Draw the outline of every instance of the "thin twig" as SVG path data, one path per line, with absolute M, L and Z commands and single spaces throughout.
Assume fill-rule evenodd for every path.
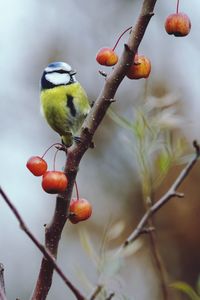
M 21 228 L 28 236 L 36 246 L 42 253 L 48 261 L 53 267 L 69 288 L 74 294 L 76 296 L 77 300 L 85 300 L 85 298 L 79 291 L 70 281 L 65 275 L 61 269 L 57 264 L 55 259 L 52 255 L 36 238 L 31 232 L 23 220 L 20 214 L 16 208 L 6 194 L 0 186 L 0 193 L 7 204 L 19 222 Z
M 90 295 L 89 300 L 95 300 L 96 298 L 102 290 L 103 286 L 102 285 L 98 285 L 95 289 L 91 296 Z
M 4 273 L 4 267 L 2 263 L 0 263 L 0 286 L 4 293 L 5 295 L 5 288 Z
M 141 230 L 141 234 L 148 234 L 153 231 L 155 231 L 155 227 L 151 226 L 147 227 L 145 227 Z
M 5 288 L 4 273 L 4 267 L 2 263 L 0 263 L 0 300 L 7 300 L 5 293 Z
M 162 299 L 164 300 L 168 300 L 168 286 L 166 278 L 166 273 L 165 269 L 159 249 L 157 242 L 156 232 L 154 231 L 150 231 L 149 234 L 149 238 L 151 250 L 151 255 L 152 253 L 154 265 L 157 273 L 157 278 L 160 283 L 160 287 L 162 294 Z M 154 203 L 154 193 L 152 188 L 150 192 L 151 195 L 148 197 L 147 202 L 147 207 L 150 208 Z M 148 227 L 154 227 L 154 223 L 153 216 L 151 216 L 147 222 Z M 152 179 L 150 175 L 150 184 L 152 187 Z
M 178 177 L 164 196 L 159 199 L 156 203 L 149 207 L 137 226 L 124 243 L 119 248 L 116 253 L 117 257 L 121 252 L 121 251 L 127 247 L 131 244 L 141 235 L 147 232 L 145 225 L 147 224 L 151 226 L 152 225 L 151 220 L 153 215 L 167 203 L 170 199 L 176 197 L 181 198 L 185 195 L 183 193 L 177 192 L 178 187 L 179 187 L 189 174 L 194 166 L 197 162 L 200 156 L 200 147 L 196 140 L 195 142 L 194 140 L 193 145 L 195 149 L 195 154 L 193 158 L 180 173 Z M 164 272 L 160 257 L 155 244 L 154 236 L 154 232 L 151 230 L 149 230 L 152 244 L 153 244 L 154 256 L 156 260 L 157 268 L 159 271 L 161 277 L 162 275 L 161 281 L 164 299 L 168 299 L 168 293 L 167 293 L 164 275 Z
M 168 289 L 165 277 L 165 270 L 160 253 L 158 247 L 156 239 L 156 235 L 155 232 L 151 231 L 149 233 L 149 237 L 151 246 L 151 250 L 155 263 L 155 265 L 160 283 L 161 291 L 162 289 L 163 300 L 168 300 Z M 154 222 L 153 224 L 152 216 L 148 221 L 148 225 L 153 226 Z
M 194 157 L 186 166 L 181 172 L 175 181 L 170 188 L 163 197 L 162 197 L 146 211 L 136 228 L 127 239 L 124 243 L 122 247 L 123 248 L 125 248 L 139 237 L 144 230 L 146 224 L 148 220 L 172 198 L 177 197 L 183 196 L 183 194 L 178 192 L 177 191 L 178 188 L 182 183 L 188 175 L 198 160 L 200 156 L 200 148 L 196 141 L 195 140 L 193 144 L 196 151 Z
M 105 78 L 108 76 L 106 72 L 101 70 L 99 70 L 99 74 L 103 76 Z
M 115 293 L 114 292 L 110 293 L 110 295 L 104 300 L 111 300 L 115 295 Z

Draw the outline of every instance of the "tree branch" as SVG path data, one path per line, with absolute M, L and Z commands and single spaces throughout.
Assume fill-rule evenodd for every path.
M 110 295 L 104 300 L 111 300 L 115 295 L 115 293 L 114 292 L 110 293 Z
M 142 5 L 141 12 L 136 24 L 133 28 L 128 41 L 124 48 L 121 58 L 111 74 L 106 77 L 105 84 L 100 94 L 92 108 L 82 127 L 80 136 L 82 142 L 78 144 L 74 143 L 68 150 L 67 159 L 65 167 L 65 172 L 69 180 L 68 188 L 66 192 L 57 196 L 55 211 L 52 221 L 46 228 L 45 233 L 45 247 L 56 259 L 59 241 L 60 240 L 63 228 L 67 219 L 68 208 L 72 193 L 74 183 L 81 159 L 86 151 L 91 145 L 93 136 L 105 115 L 107 110 L 114 98 L 116 92 L 121 82 L 125 76 L 128 68 L 131 64 L 134 56 L 137 51 L 139 46 L 153 13 L 152 13 L 157 0 L 144 0 Z M 44 257 L 42 261 L 40 271 L 32 298 L 32 300 L 45 300 L 51 286 L 54 266 Z
M 3 288 L 0 286 L 0 300 L 7 300 L 7 299 L 4 292 Z
M 60 267 L 58 266 L 54 257 L 49 251 L 45 249 L 45 248 L 36 238 L 31 232 L 26 225 L 18 211 L 6 194 L 0 186 L 0 193 L 7 204 L 19 222 L 21 228 L 28 236 L 36 246 L 42 253 L 44 255 L 45 259 L 48 263 L 49 264 L 53 266 L 53 267 L 69 288 L 74 294 L 76 296 L 77 300 L 84 300 L 85 298 L 79 291 L 69 280 L 64 274 Z M 1 294 L 4 293 L 5 295 L 5 289 L 3 277 L 3 269 L 0 264 L 0 300 L 1 298 Z
M 89 300 L 95 300 L 99 294 L 102 290 L 103 286 L 102 285 L 98 285 L 95 289 L 91 296 L 90 295 Z
M 0 263 L 0 300 L 7 300 L 5 294 L 5 289 L 4 274 L 4 268 L 3 264 Z
M 185 196 L 181 193 L 177 192 L 178 187 L 179 187 L 188 175 L 198 160 L 200 156 L 200 147 L 196 141 L 194 141 L 193 145 L 195 149 L 196 152 L 194 157 L 186 166 L 182 171 L 165 195 L 162 197 L 146 211 L 146 212 L 135 229 L 124 243 L 122 247 L 123 248 L 125 248 L 138 238 L 140 235 L 144 233 L 144 229 L 146 224 L 148 220 L 172 198 L 176 197 L 180 197 L 178 198 Z

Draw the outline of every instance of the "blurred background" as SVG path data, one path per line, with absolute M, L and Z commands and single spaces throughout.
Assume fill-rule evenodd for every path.
M 33 155 L 41 155 L 53 142 L 59 142 L 59 136 L 50 129 L 40 114 L 39 91 L 39 81 L 44 68 L 52 61 L 66 61 L 77 70 L 77 79 L 82 83 L 91 99 L 96 99 L 104 83 L 104 78 L 98 74 L 99 67 L 95 60 L 96 53 L 101 46 L 113 46 L 120 33 L 135 22 L 140 10 L 142 0 L 116 0 L 72 0 L 17 0 L 1 1 L 0 33 L 1 99 L 1 184 L 18 209 L 27 224 L 41 242 L 44 238 L 44 225 L 51 220 L 55 204 L 55 197 L 44 193 L 41 188 L 41 179 L 32 176 L 26 168 L 26 160 Z M 134 145 L 134 137 L 125 129 L 120 127 L 107 116 L 94 136 L 95 149 L 88 151 L 82 160 L 77 180 L 81 196 L 86 198 L 93 204 L 93 214 L 90 220 L 82 224 L 66 226 L 60 244 L 58 262 L 71 280 L 86 294 L 90 293 L 97 283 L 106 281 L 110 290 L 118 291 L 115 299 L 124 299 L 123 294 L 129 299 L 144 300 L 149 299 L 158 300 L 162 299 L 158 275 L 150 249 L 148 237 L 138 240 L 128 257 L 119 263 L 112 264 L 105 276 L 98 270 L 92 254 L 86 253 L 92 245 L 98 256 L 103 246 L 106 233 L 113 228 L 108 248 L 113 249 L 123 241 L 134 228 L 144 211 L 139 173 L 136 156 L 130 144 Z M 163 101 L 163 106 L 172 107 L 164 116 L 171 129 L 186 139 L 189 146 L 194 139 L 199 139 L 200 123 L 199 119 L 200 111 L 199 97 L 200 93 L 200 42 L 199 1 L 180 0 L 180 10 L 188 14 L 192 24 L 191 32 L 187 37 L 177 38 L 167 35 L 164 29 L 165 18 L 175 11 L 176 1 L 167 1 L 157 0 L 154 14 L 138 52 L 150 58 L 152 65 L 152 72 L 148 80 L 132 81 L 125 78 L 116 95 L 117 102 L 112 105 L 114 111 L 134 122 L 134 109 L 142 104 L 144 93 L 156 108 Z M 198 164 L 180 189 L 187 195 L 184 199 L 174 199 L 158 212 L 155 218 L 158 245 L 167 274 L 167 283 L 183 280 L 195 287 L 200 269 L 200 240 L 199 235 L 200 217 L 199 180 L 199 164 Z M 41 256 L 39 252 L 19 227 L 17 222 L 5 203 L 1 199 L 0 204 L 0 262 L 4 263 L 6 287 L 8 299 L 28 299 L 32 292 L 39 271 Z M 53 284 L 47 299 L 75 299 L 55 273 Z M 166 191 L 183 166 L 171 168 L 169 174 L 155 192 L 155 200 Z M 181 294 L 170 290 L 170 299 L 187 299 Z M 62 169 L 64 162 L 64 155 L 60 153 L 57 160 L 57 168 Z M 117 49 L 119 56 L 127 38 L 127 34 L 121 41 Z M 54 150 L 47 153 L 47 160 L 51 169 Z M 81 247 L 80 230 L 82 243 L 86 247 Z M 193 150 L 188 146 L 188 153 Z

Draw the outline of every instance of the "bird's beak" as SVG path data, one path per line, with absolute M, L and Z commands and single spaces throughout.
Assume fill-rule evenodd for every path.
M 72 70 L 69 72 L 71 76 L 75 75 L 77 73 L 76 70 Z

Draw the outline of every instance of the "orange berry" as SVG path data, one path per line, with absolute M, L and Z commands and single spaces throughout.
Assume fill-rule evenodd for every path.
M 146 57 L 145 56 L 136 54 L 134 60 L 133 64 L 130 67 L 127 72 L 126 76 L 130 79 L 134 79 L 147 78 L 149 75 L 151 71 L 151 64 L 150 60 Z
M 86 199 L 82 198 L 76 199 L 78 198 L 75 198 L 71 200 L 69 209 L 70 215 L 69 214 L 69 219 L 71 222 L 71 223 L 75 224 L 81 221 L 83 221 L 87 219 L 91 216 L 92 212 L 92 207 L 91 205 Z
M 190 31 L 191 27 L 191 23 L 189 18 L 186 14 L 182 13 L 173 13 L 175 14 L 170 14 L 167 18 L 165 22 L 165 29 L 168 34 L 173 35 L 178 37 L 182 37 L 188 35 Z
M 118 61 L 118 57 L 116 53 L 110 48 L 108 47 L 103 47 L 105 48 L 101 48 L 98 52 L 96 56 L 96 61 L 101 65 L 107 66 L 111 66 L 115 65 Z
M 44 191 L 50 194 L 56 194 L 64 192 L 66 189 L 68 184 L 68 180 L 64 172 L 60 171 L 48 171 L 43 175 L 42 182 L 42 187 Z
M 45 173 L 47 169 L 47 165 L 46 161 L 42 158 L 38 156 L 32 156 L 27 162 L 26 166 L 30 171 L 33 175 L 37 176 L 41 176 Z

